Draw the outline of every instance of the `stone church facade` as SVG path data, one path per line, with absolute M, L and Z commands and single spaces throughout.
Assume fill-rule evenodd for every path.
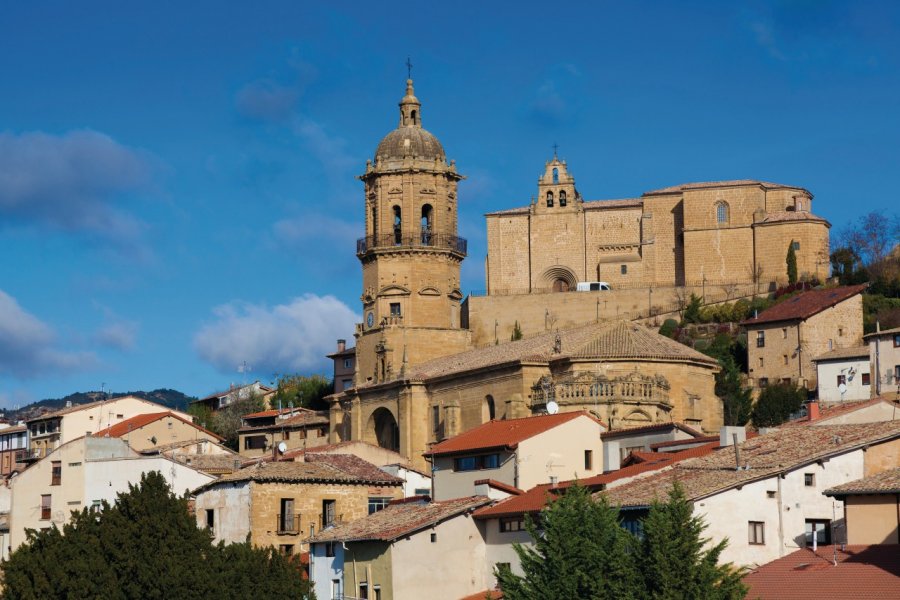
M 584 201 L 565 162 L 554 156 L 538 181 L 537 196 L 525 207 L 487 213 L 488 253 L 486 263 L 487 295 L 511 295 L 574 290 L 577 282 L 609 282 L 612 288 L 659 287 L 785 282 L 786 278 L 786 257 L 790 244 L 794 244 L 799 275 L 822 280 L 827 276 L 829 223 L 811 212 L 813 197 L 805 188 L 751 180 L 741 180 L 685 184 L 644 193 L 640 198 Z

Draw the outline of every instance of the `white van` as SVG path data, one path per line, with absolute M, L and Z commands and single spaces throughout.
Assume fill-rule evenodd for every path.
M 610 291 L 610 285 L 606 282 L 578 282 L 577 284 L 576 291 L 580 292 L 597 291 Z

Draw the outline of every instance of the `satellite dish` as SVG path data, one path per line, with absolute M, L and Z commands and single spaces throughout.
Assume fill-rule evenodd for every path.
M 548 414 L 552 415 L 557 414 L 559 410 L 559 405 L 554 401 L 552 400 L 546 403 L 546 410 Z
M 280 454 L 284 454 L 286 452 L 287 448 L 286 444 L 283 441 L 278 444 L 277 448 Z
M 838 385 L 838 389 L 840 393 L 843 397 L 847 390 L 847 386 L 843 383 L 842 383 Z

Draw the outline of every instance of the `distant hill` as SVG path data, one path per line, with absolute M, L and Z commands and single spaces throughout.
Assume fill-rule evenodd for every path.
M 134 396 L 151 401 L 175 410 L 186 410 L 188 403 L 197 399 L 172 389 L 158 389 L 147 392 L 141 391 L 132 391 L 120 393 L 107 393 L 95 391 L 85 392 L 77 392 L 61 398 L 40 400 L 15 410 L 7 410 L 7 416 L 11 421 L 28 419 L 48 411 L 54 411 L 65 407 L 69 401 L 74 405 L 84 404 L 97 401 L 104 398 L 111 399 L 127 396 Z

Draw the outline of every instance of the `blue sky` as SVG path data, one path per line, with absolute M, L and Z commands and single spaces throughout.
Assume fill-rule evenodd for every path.
M 900 11 L 894 3 L 758 2 L 419 3 L 187 2 L 7 2 L 0 5 L 0 242 L 0 407 L 99 388 L 117 391 L 169 387 L 199 396 L 242 380 L 271 381 L 275 372 L 326 372 L 336 337 L 351 337 L 359 313 L 360 275 L 353 239 L 362 235 L 362 186 L 356 179 L 382 136 L 395 127 L 410 55 L 425 127 L 436 134 L 467 179 L 460 186 L 460 234 L 469 239 L 469 257 L 463 267 L 463 291 L 483 288 L 484 212 L 526 204 L 555 142 L 586 199 L 633 197 L 647 190 L 690 181 L 753 178 L 805 186 L 815 194 L 815 211 L 835 223 L 834 231 L 868 211 L 898 212 L 894 178 L 900 170 L 900 49 Z

